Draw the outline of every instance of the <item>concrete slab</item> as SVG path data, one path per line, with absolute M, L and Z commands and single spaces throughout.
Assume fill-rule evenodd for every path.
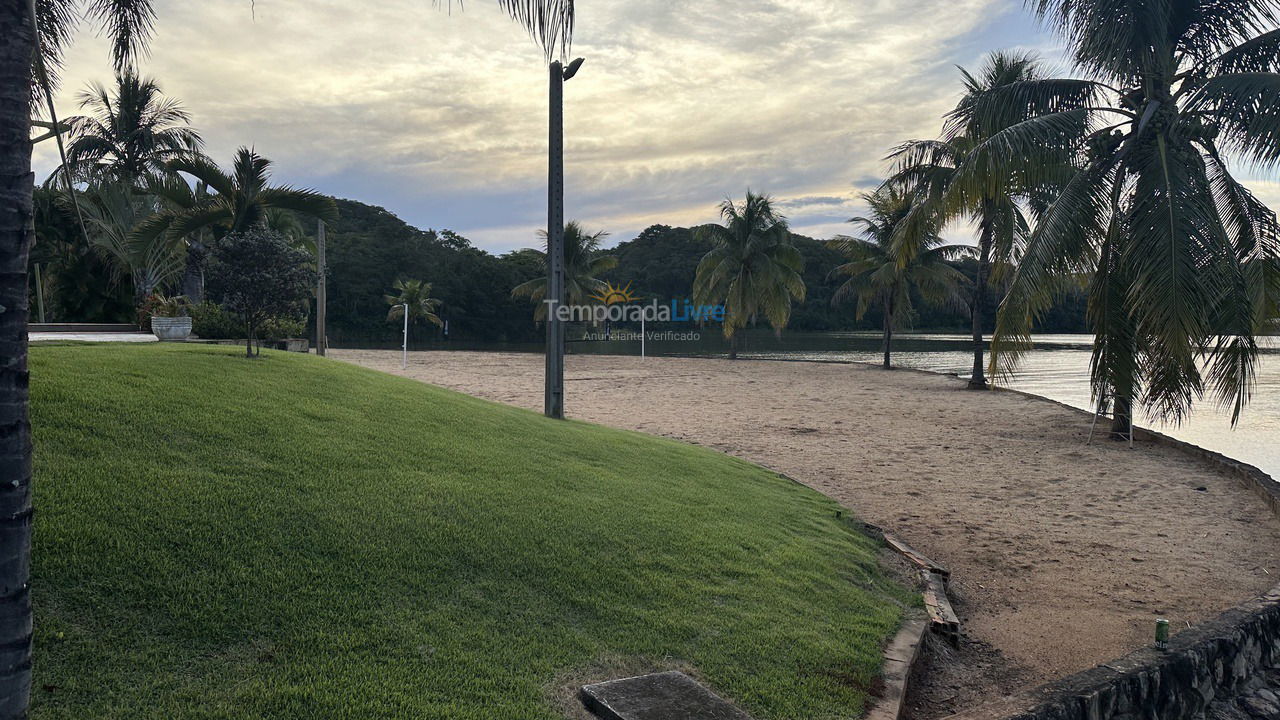
M 670 671 L 588 685 L 582 688 L 582 698 L 587 708 L 603 720 L 751 720 L 748 715 L 726 702 L 685 674 L 677 671 Z
M 30 342 L 53 341 L 101 342 L 159 342 L 155 335 L 148 333 L 101 332 L 30 332 L 28 338 Z

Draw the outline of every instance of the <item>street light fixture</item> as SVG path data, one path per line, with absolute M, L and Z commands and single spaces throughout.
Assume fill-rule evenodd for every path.
M 549 418 L 564 419 L 564 377 L 565 329 L 557 311 L 565 302 L 565 266 L 563 198 L 563 83 L 576 75 L 585 59 L 577 57 L 565 68 L 558 60 L 550 64 L 549 107 L 549 164 L 547 241 L 548 277 L 546 298 L 550 303 L 548 307 L 544 391 L 544 414 Z
M 579 57 L 573 60 L 563 71 L 563 79 L 566 81 L 574 77 L 584 61 L 584 58 Z

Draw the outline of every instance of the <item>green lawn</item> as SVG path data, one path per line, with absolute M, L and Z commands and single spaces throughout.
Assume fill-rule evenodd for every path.
M 53 718 L 486 718 L 518 720 L 559 717 L 557 688 L 606 668 L 687 667 L 761 719 L 857 717 L 879 667 L 881 645 L 895 629 L 909 594 L 885 579 L 875 564 L 876 545 L 836 517 L 835 503 L 758 467 L 701 448 L 575 422 L 563 422 L 337 362 L 276 352 L 246 361 L 237 347 L 119 345 L 33 346 L 31 360 L 37 477 L 34 582 L 37 627 L 33 718 Z

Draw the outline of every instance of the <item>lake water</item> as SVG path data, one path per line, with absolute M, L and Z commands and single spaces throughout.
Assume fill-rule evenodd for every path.
M 1261 338 L 1263 348 L 1254 393 L 1236 428 L 1231 428 L 1229 412 L 1219 412 L 1210 400 L 1199 404 L 1181 426 L 1168 426 L 1142 418 L 1137 423 L 1257 466 L 1280 479 L 1280 337 Z M 1036 337 L 1036 349 L 1027 354 L 1017 375 L 1004 385 L 1091 410 L 1088 371 L 1092 338 L 1087 335 L 1049 335 Z M 881 362 L 880 337 L 877 333 L 784 333 L 781 337 L 755 331 L 747 336 L 740 356 L 778 360 Z M 903 334 L 894 339 L 894 365 L 968 377 L 972 365 L 971 338 L 960 335 L 928 334 Z M 700 341 L 646 342 L 646 353 L 653 355 L 723 355 L 726 346 L 716 332 L 704 332 Z M 607 342 L 571 342 L 570 352 L 622 354 L 640 354 L 639 341 L 614 340 Z

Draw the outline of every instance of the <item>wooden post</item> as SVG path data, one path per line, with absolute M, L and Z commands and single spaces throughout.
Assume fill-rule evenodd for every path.
M 42 267 L 40 263 L 34 263 L 34 276 L 38 313 L 38 320 L 41 324 L 46 322 L 45 304 L 42 277 Z
M 316 355 L 325 356 L 327 351 L 326 305 L 327 301 L 326 272 L 326 230 L 324 221 L 319 219 L 317 229 L 317 261 L 318 271 L 316 323 Z

